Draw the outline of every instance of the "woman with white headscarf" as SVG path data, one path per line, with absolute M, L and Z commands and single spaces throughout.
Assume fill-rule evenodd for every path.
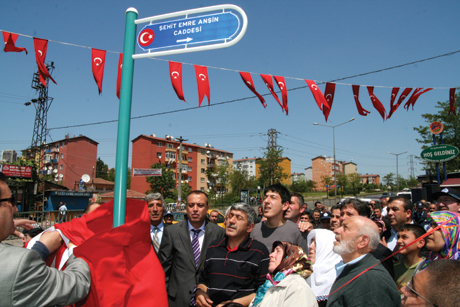
M 333 252 L 333 248 L 335 239 L 335 235 L 332 231 L 325 229 L 314 229 L 309 233 L 308 238 L 309 253 L 308 255 L 313 265 L 313 273 L 308 277 L 307 281 L 316 297 L 319 307 L 326 306 L 327 301 L 330 290 L 336 278 L 336 272 L 335 265 L 342 260 L 340 256 Z

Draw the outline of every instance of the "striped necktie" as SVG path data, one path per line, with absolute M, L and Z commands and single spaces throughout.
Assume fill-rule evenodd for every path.
M 158 235 L 159 228 L 158 227 L 154 227 L 152 239 L 154 246 L 155 251 L 158 253 L 159 247 L 160 247 Z
M 192 229 L 190 230 L 194 233 L 193 236 L 192 243 L 192 247 L 194 255 L 195 265 L 197 266 L 199 261 L 200 255 L 200 246 L 198 238 L 201 231 L 201 229 L 195 230 L 196 229 Z M 195 294 L 196 290 L 196 286 L 195 284 L 193 291 L 192 297 L 190 303 L 191 306 L 195 306 L 196 304 Z

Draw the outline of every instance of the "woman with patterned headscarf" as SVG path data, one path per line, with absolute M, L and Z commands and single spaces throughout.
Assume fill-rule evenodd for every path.
M 280 307 L 284 306 L 309 307 L 318 307 L 316 297 L 305 280 L 308 277 L 312 274 L 311 263 L 302 249 L 297 245 L 287 242 L 275 241 L 273 245 L 268 269 L 267 280 L 264 285 L 260 286 L 253 301 L 250 306 L 259 307 L 271 307 L 275 306 Z
M 451 220 L 428 236 L 426 238 L 426 247 L 431 251 L 422 265 L 422 270 L 432 261 L 439 259 L 447 259 L 460 260 L 460 216 L 456 213 L 444 211 L 440 211 L 438 212 L 433 212 L 428 214 L 428 223 L 434 228 L 449 220 Z

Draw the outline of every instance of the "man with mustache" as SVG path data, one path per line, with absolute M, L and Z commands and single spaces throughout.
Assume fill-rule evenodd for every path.
M 395 283 L 384 267 L 379 262 L 370 252 L 376 249 L 379 243 L 379 235 L 377 226 L 371 219 L 360 216 L 352 216 L 343 221 L 342 226 L 335 230 L 336 240 L 333 250 L 342 257 L 343 261 L 336 265 L 337 277 L 331 289 L 327 304 L 327 307 L 354 306 L 374 306 L 399 307 L 401 303 L 400 295 Z
M 250 238 L 249 235 L 253 228 L 257 215 L 252 207 L 244 203 L 235 203 L 228 208 L 226 214 L 226 234 L 224 238 L 213 241 L 207 249 L 205 262 L 197 288 L 196 297 L 196 306 L 201 307 L 221 306 L 229 302 L 238 303 L 244 306 L 248 306 L 254 297 L 257 290 L 265 281 L 265 276 L 268 272 L 269 258 L 269 252 L 263 244 L 256 240 Z
M 163 218 L 165 211 L 165 201 L 163 197 L 160 193 L 149 193 L 145 198 L 147 205 L 150 218 L 150 231 L 151 241 L 156 253 L 158 254 L 159 249 L 166 224 L 163 223 Z

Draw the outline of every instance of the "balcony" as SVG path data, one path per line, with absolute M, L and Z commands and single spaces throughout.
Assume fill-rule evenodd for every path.
M 52 159 L 50 160 L 52 164 L 53 163 L 54 165 L 54 163 L 58 163 L 58 159 Z
M 51 150 L 52 153 L 59 153 L 59 148 L 57 148 L 53 147 Z

